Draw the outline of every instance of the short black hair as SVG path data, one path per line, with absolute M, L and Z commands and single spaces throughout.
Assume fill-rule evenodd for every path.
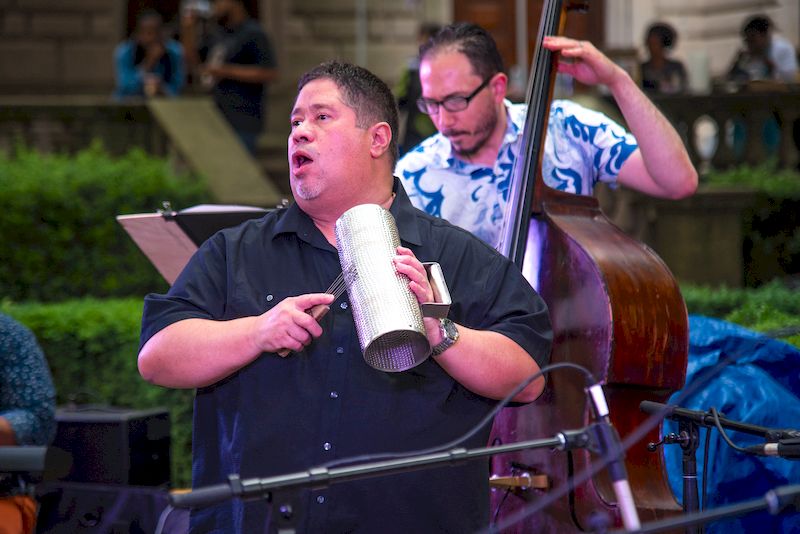
M 661 22 L 655 23 L 650 26 L 647 31 L 647 37 L 656 36 L 659 40 L 665 49 L 671 49 L 677 41 L 677 33 L 675 29 L 668 24 Z
M 397 141 L 398 125 L 398 113 L 396 101 L 390 89 L 381 79 L 365 68 L 337 60 L 331 60 L 323 63 L 313 68 L 301 76 L 297 88 L 298 94 L 306 84 L 318 79 L 328 79 L 334 82 L 342 93 L 344 103 L 355 111 L 358 128 L 367 128 L 379 122 L 386 122 L 391 128 L 391 139 L 389 148 L 392 170 L 398 158 L 398 145 Z
M 504 70 L 503 61 L 492 36 L 484 28 L 472 23 L 459 22 L 445 26 L 424 44 L 420 46 L 419 55 L 421 61 L 428 55 L 433 54 L 439 51 L 450 48 L 465 55 L 468 59 L 473 69 L 477 75 L 484 79 Z
M 744 35 L 750 33 L 758 33 L 763 35 L 768 33 L 772 26 L 771 20 L 766 15 L 756 15 L 746 20 L 741 33 Z

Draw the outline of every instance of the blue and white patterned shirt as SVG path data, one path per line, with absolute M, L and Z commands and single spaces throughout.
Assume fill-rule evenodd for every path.
M 45 358 L 33 334 L 29 329 L 7 315 L 0 314 L 0 416 L 6 419 L 13 430 L 18 445 L 48 445 L 54 438 L 56 429 L 55 412 L 55 393 L 49 368 Z
M 494 168 L 464 162 L 453 155 L 450 142 L 441 133 L 431 136 L 402 157 L 394 169 L 414 206 L 432 215 L 440 217 L 471 232 L 489 244 L 496 245 L 503 223 L 503 216 L 507 203 L 511 174 L 521 140 L 526 113 L 526 105 L 506 103 L 508 125 Z M 558 190 L 585 195 L 591 195 L 595 184 L 600 181 L 615 184 L 621 166 L 638 147 L 636 139 L 621 126 L 603 114 L 586 108 L 568 100 L 555 100 L 551 105 L 543 162 L 543 174 L 546 184 Z

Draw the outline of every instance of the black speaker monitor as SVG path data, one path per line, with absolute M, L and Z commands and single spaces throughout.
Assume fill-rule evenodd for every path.
M 90 405 L 58 408 L 56 413 L 57 433 L 53 446 L 63 449 L 72 455 L 72 468 L 62 480 L 81 482 L 150 486 L 164 485 L 170 483 L 170 422 L 168 413 L 165 409 L 137 410 L 104 406 Z

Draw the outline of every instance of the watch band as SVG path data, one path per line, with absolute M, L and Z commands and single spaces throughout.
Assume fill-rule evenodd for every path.
M 456 324 L 448 318 L 440 318 L 440 330 L 442 334 L 442 340 L 432 348 L 431 356 L 438 356 L 454 344 L 459 339 L 459 332 Z

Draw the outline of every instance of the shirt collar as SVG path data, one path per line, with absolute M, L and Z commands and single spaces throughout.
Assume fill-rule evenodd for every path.
M 328 250 L 335 250 L 330 244 L 313 222 L 309 216 L 298 206 L 294 201 L 289 207 L 285 208 L 285 213 L 280 217 L 275 226 L 274 239 L 283 234 L 294 234 L 300 239 L 308 243 L 317 248 Z
M 333 248 L 328 242 L 307 214 L 294 202 L 286 209 L 286 213 L 276 222 L 273 239 L 282 234 L 289 233 L 296 234 L 301 239 L 316 247 L 329 250 Z M 422 245 L 417 219 L 417 214 L 398 178 L 394 177 L 393 190 L 395 197 L 389 210 L 396 222 L 400 239 L 405 242 L 416 245 Z
M 393 190 L 395 197 L 389 210 L 395 219 L 401 241 L 419 246 L 423 244 L 420 235 L 420 230 L 418 224 L 418 210 L 414 208 L 398 178 L 394 178 Z

